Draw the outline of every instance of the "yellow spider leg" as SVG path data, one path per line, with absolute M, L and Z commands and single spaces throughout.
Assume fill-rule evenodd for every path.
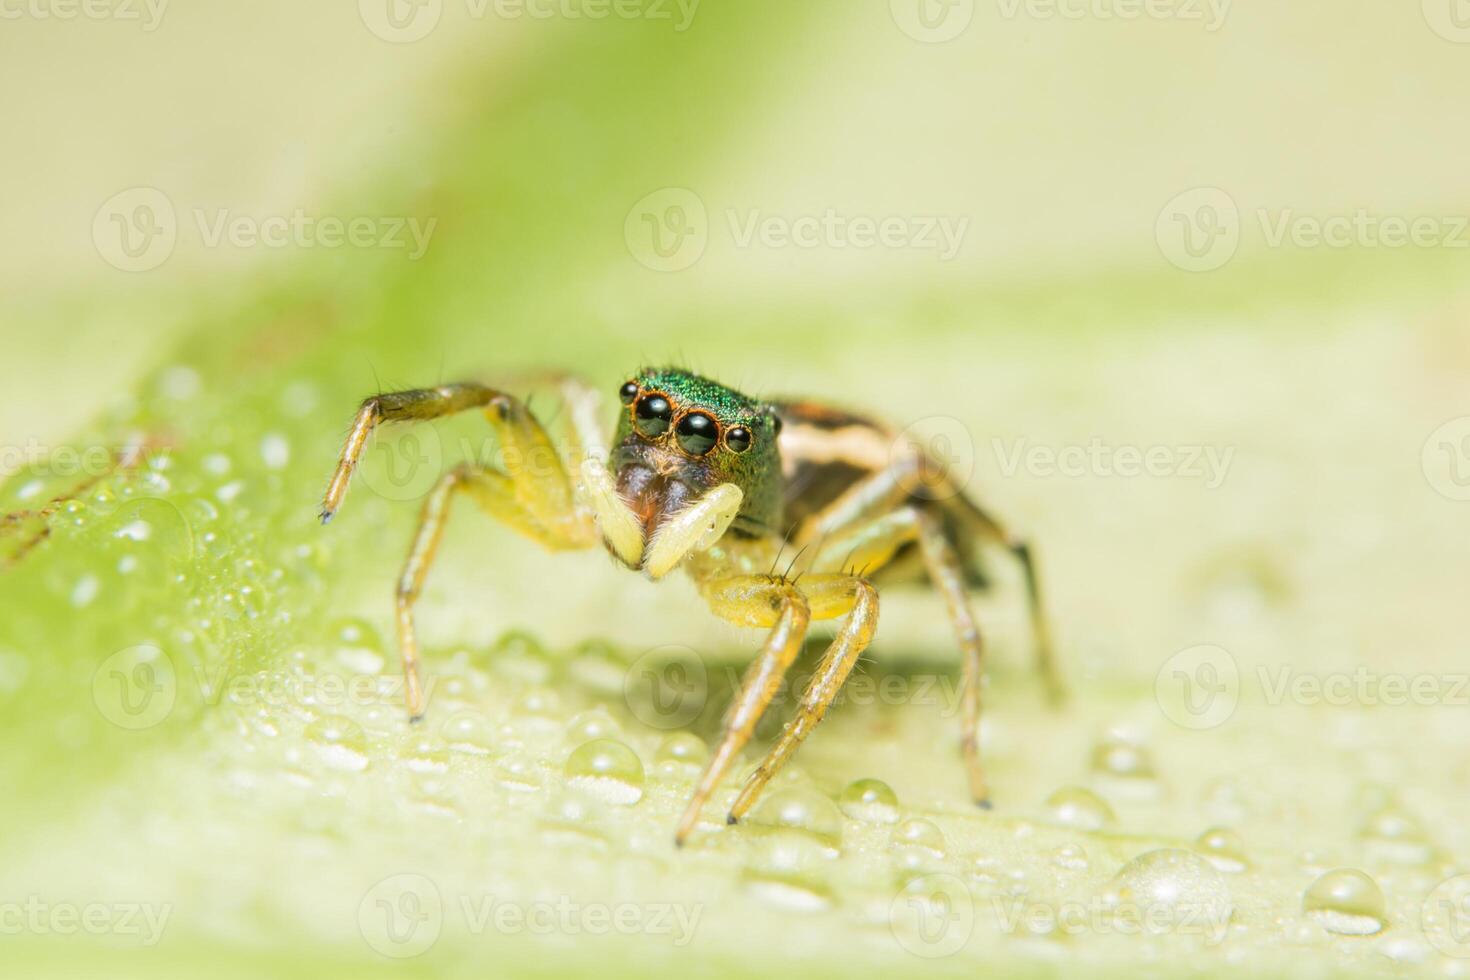
M 824 654 L 816 672 L 802 698 L 795 715 L 761 764 L 751 775 L 731 808 L 728 821 L 734 824 L 749 811 L 764 788 L 822 719 L 877 629 L 878 597 L 873 587 L 863 579 L 846 575 L 814 575 L 803 579 L 799 587 L 810 603 L 813 616 L 820 619 L 833 618 L 846 614 L 848 618 Z
M 955 515 L 970 532 L 1009 551 L 1021 567 L 1027 592 L 1029 618 L 1033 636 L 1035 664 L 1053 706 L 1065 700 L 1065 687 L 1055 655 L 1049 624 L 1043 606 L 1036 561 L 1028 544 L 1005 529 L 993 516 L 972 502 L 943 467 L 921 455 L 902 453 L 887 466 L 862 479 L 806 522 L 794 540 L 799 545 L 820 542 L 822 549 L 841 557 L 847 555 L 833 541 L 851 528 L 865 526 L 865 520 L 882 520 L 882 512 L 897 505 L 913 489 L 914 481 L 921 478 L 926 497 L 942 502 L 946 512 Z M 876 567 L 892 553 L 878 561 L 853 559 L 849 564 L 857 568 Z
M 1005 529 L 996 519 L 964 496 L 956 496 L 960 506 L 955 510 L 970 526 L 992 541 L 1008 549 L 1021 567 L 1027 591 L 1028 608 L 1033 637 L 1035 665 L 1046 689 L 1049 701 L 1055 706 L 1065 701 L 1066 690 L 1055 655 L 1048 620 L 1045 614 L 1036 563 L 1029 544 Z
M 421 718 L 427 708 L 419 675 L 417 642 L 412 609 L 420 595 L 430 566 L 440 544 L 453 498 L 460 492 L 468 492 L 482 510 L 518 531 L 552 549 L 576 548 L 585 544 L 583 537 L 569 532 L 564 521 L 545 525 L 519 501 L 514 480 L 505 474 L 476 464 L 464 463 L 454 468 L 440 479 L 425 500 L 416 534 L 400 576 L 396 591 L 396 605 L 398 638 L 405 676 L 407 705 L 412 721 Z
M 366 399 L 359 408 L 340 456 L 339 462 L 323 499 L 320 517 L 323 523 L 329 522 L 341 506 L 351 478 L 370 437 L 380 423 L 388 422 L 429 420 L 487 405 L 502 395 L 499 391 L 476 383 L 456 383 L 429 389 L 421 389 L 378 395 Z
M 675 844 L 682 846 L 696 826 L 704 804 L 747 742 L 779 689 L 783 677 L 800 650 L 810 623 L 811 613 L 801 592 L 782 579 L 766 576 L 740 576 L 711 582 L 703 591 L 714 612 L 739 625 L 771 627 L 761 651 L 746 672 L 741 689 L 724 717 L 722 737 L 700 780 L 676 831 Z
M 831 538 L 824 544 L 822 554 L 814 557 L 817 567 L 824 567 L 823 557 L 844 561 L 854 568 L 875 569 L 889 560 L 899 547 L 917 540 L 929 579 L 943 598 L 962 656 L 963 727 L 961 742 L 972 800 L 988 807 L 988 791 L 979 752 L 979 726 L 982 706 L 984 646 L 978 624 L 968 599 L 959 555 L 944 533 L 941 525 L 932 515 L 914 507 L 905 507 Z

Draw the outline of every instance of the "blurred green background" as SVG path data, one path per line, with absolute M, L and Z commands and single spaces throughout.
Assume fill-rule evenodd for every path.
M 532 4 L 452 0 L 89 6 L 38 2 L 2 7 L 0 207 L 0 508 L 8 567 L 0 572 L 0 772 L 14 799 L 0 818 L 0 939 L 27 975 L 420 969 L 423 973 L 836 974 L 875 963 L 935 973 L 1129 972 L 1144 959 L 1201 972 L 1451 970 L 1459 961 L 1422 909 L 1470 852 L 1456 808 L 1470 766 L 1462 694 L 1469 354 L 1464 109 L 1470 38 L 1455 0 L 1378 6 L 893 1 Z M 685 643 L 721 678 L 759 639 L 711 621 L 685 582 L 655 588 L 588 555 L 548 556 L 469 513 L 458 514 L 420 615 L 429 660 L 442 664 L 448 708 L 420 732 L 380 705 L 231 702 L 220 687 L 396 673 L 388 598 L 422 492 L 437 470 L 485 439 L 473 418 L 383 437 L 338 522 L 318 529 L 314 509 L 356 401 L 375 390 L 546 368 L 582 372 L 610 392 L 636 364 L 674 360 L 756 393 L 827 397 L 945 441 L 977 494 L 1038 542 L 1073 701 L 1049 714 L 1024 666 L 1026 637 L 1008 570 L 982 605 L 994 652 L 984 735 L 998 809 L 980 816 L 965 804 L 952 716 L 914 703 L 840 707 L 799 755 L 791 786 L 811 812 L 861 776 L 891 783 L 904 813 L 943 831 L 937 851 L 849 819 L 834 857 L 804 838 L 734 829 L 681 856 L 667 840 L 692 778 L 621 689 L 644 650 Z M 1195 936 L 1062 935 L 995 922 L 1000 898 L 1056 906 L 1099 891 L 1138 854 L 1188 843 L 1218 824 L 1245 838 L 1251 872 L 1231 875 L 1232 936 L 1203 949 Z M 703 913 L 696 940 L 475 929 L 457 899 L 494 894 L 506 902 L 674 903 Z M 932 597 L 894 594 L 865 672 L 954 680 L 949 631 Z M 1232 716 L 1201 731 L 1176 724 L 1157 686 L 1175 656 L 1203 645 L 1222 650 L 1240 679 Z M 647 787 L 632 809 L 583 800 L 563 766 L 581 736 L 610 730 L 642 758 Z M 906 944 L 891 903 L 932 874 L 963 882 L 974 919 L 956 950 Z M 1344 938 L 1303 912 L 1303 895 L 1320 873 L 1361 867 L 1384 892 L 1375 936 Z M 444 899 L 429 949 L 384 943 L 371 924 L 376 883 L 418 874 Z M 156 945 L 118 928 L 66 936 L 6 916 L 27 904 L 170 909 Z M 1270 695 L 1283 668 L 1293 676 L 1429 679 L 1415 704 Z M 1094 463 L 1063 473 L 1044 455 L 1095 446 L 1167 449 L 1167 472 L 1130 477 Z M 1047 800 L 1080 783 L 1116 811 L 1100 831 L 1068 823 Z M 122 472 L 85 463 L 142 438 L 147 461 Z M 714 681 L 692 730 L 708 740 L 729 691 Z M 144 688 L 167 695 L 156 716 L 120 713 Z M 1194 452 L 1229 462 L 1214 480 L 1184 465 Z M 404 483 L 392 467 L 426 458 Z M 893 236 L 866 244 L 864 222 Z

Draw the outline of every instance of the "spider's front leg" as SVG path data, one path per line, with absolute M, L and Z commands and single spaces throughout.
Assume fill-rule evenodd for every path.
M 737 822 L 753 805 L 761 791 L 823 717 L 877 628 L 877 594 L 867 581 L 850 575 L 812 575 L 797 584 L 778 576 L 740 575 L 711 581 L 701 588 L 714 613 L 738 625 L 771 627 L 766 643 L 748 670 L 724 720 L 722 736 L 676 831 L 676 843 L 682 845 L 693 831 L 705 802 L 738 756 L 774 698 L 785 675 L 800 650 L 811 619 L 849 618 L 828 648 L 791 721 L 763 761 L 750 776 L 727 816 L 730 823 Z
M 504 470 L 476 463 L 462 463 L 441 477 L 424 501 L 419 525 L 395 592 L 396 621 L 410 717 L 416 721 L 427 709 L 418 666 L 418 649 L 413 610 L 441 540 L 452 500 L 467 492 L 482 510 L 552 550 L 589 547 L 597 542 L 597 527 L 590 513 L 578 507 L 568 472 L 549 435 L 523 402 L 501 391 L 473 383 L 381 395 L 366 400 L 359 410 L 323 504 L 323 522 L 335 514 L 372 431 L 382 421 L 426 420 L 474 408 L 483 408 L 500 444 Z M 568 384 L 565 389 L 577 427 L 570 453 L 598 452 L 596 431 L 585 431 L 581 423 L 591 415 L 581 403 L 596 397 L 581 386 Z

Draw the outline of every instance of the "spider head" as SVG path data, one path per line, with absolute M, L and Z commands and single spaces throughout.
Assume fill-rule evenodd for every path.
M 780 422 L 771 407 L 688 371 L 667 368 L 642 370 L 618 389 L 622 412 L 609 461 L 619 495 L 639 522 L 645 542 L 651 542 L 667 524 L 721 486 L 732 485 L 741 491 L 739 508 L 729 526 L 736 534 L 759 535 L 779 528 L 781 515 L 781 467 L 777 444 Z

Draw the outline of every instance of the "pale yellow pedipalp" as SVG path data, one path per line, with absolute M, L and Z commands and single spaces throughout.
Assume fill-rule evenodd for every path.
M 600 459 L 588 458 L 581 465 L 580 494 L 596 516 L 599 529 L 617 556 L 628 566 L 635 569 L 640 565 L 644 549 L 644 541 L 641 527 L 636 517 L 623 501 L 605 464 Z
M 738 513 L 744 494 L 737 485 L 727 483 L 714 488 L 696 502 L 667 520 L 648 543 L 644 556 L 643 569 L 651 578 L 657 579 L 668 573 L 692 552 L 708 549 L 724 534 Z

